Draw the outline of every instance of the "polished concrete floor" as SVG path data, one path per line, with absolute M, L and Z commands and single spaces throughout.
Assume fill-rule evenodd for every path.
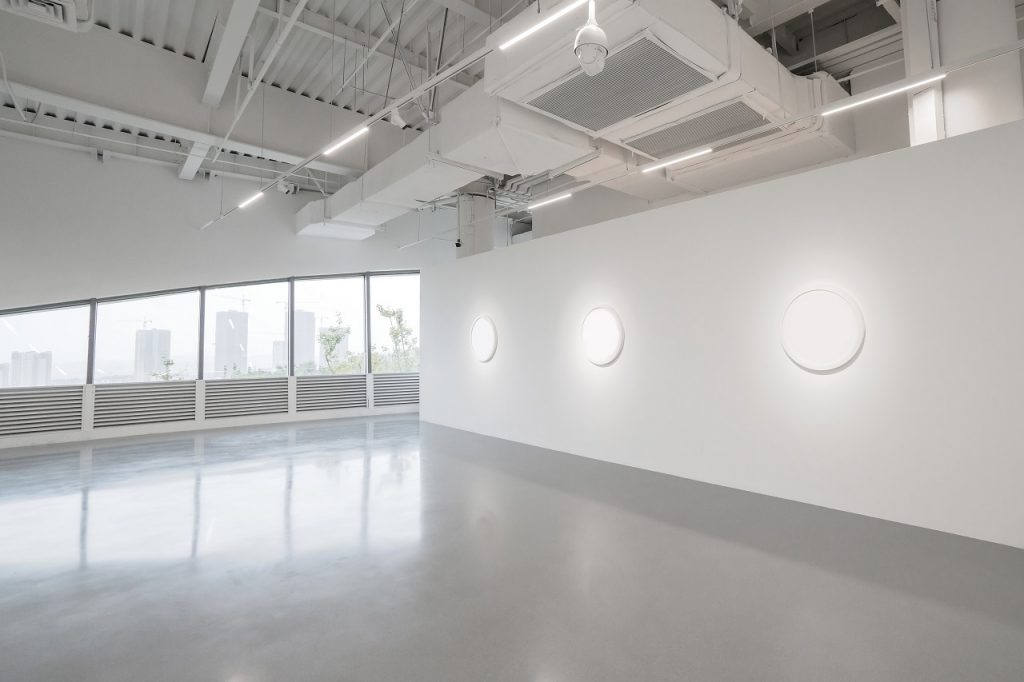
M 3 682 L 352 680 L 419 681 L 915 680 L 1024 681 L 1024 551 L 677 479 L 398 418 L 256 428 L 114 442 L 77 449 L 5 453 L 0 461 L 0 678 Z

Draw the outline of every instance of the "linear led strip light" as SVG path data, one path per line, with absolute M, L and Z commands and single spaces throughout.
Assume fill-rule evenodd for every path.
M 264 191 L 260 191 L 255 194 L 244 200 L 236 206 L 240 209 L 243 209 L 256 201 L 264 196 Z
M 568 5 L 548 16 L 500 45 L 498 49 L 505 50 L 543 28 L 566 15 L 576 9 L 586 4 L 589 0 L 576 0 Z
M 573 193 L 569 192 L 557 196 L 532 203 L 527 206 L 527 210 L 532 211 L 538 208 L 549 204 L 567 199 L 571 197 Z
M 369 129 L 366 125 L 361 127 L 324 150 L 323 155 L 329 155 L 340 149 L 361 136 L 367 133 Z
M 822 116 L 828 116 L 899 94 L 920 88 L 926 85 L 940 81 L 945 78 L 947 74 L 942 74 L 919 81 L 861 100 L 845 104 L 822 112 Z
M 644 174 L 661 168 L 704 156 L 710 154 L 714 151 L 711 147 L 694 152 L 689 152 L 680 156 L 669 159 L 646 167 L 641 170 Z

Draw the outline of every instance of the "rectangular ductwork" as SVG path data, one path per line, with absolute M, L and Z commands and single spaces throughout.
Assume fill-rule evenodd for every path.
M 609 52 L 603 72 L 592 77 L 583 73 L 569 46 L 585 17 L 582 10 L 537 32 L 506 50 L 496 49 L 487 57 L 484 81 L 486 91 L 629 150 L 646 159 L 662 159 L 704 147 L 714 146 L 716 153 L 699 161 L 702 168 L 728 156 L 724 151 L 741 143 L 749 150 L 782 139 L 795 143 L 798 132 L 819 141 L 819 156 L 843 157 L 853 152 L 854 142 L 850 126 L 807 120 L 795 124 L 787 122 L 823 104 L 848 95 L 829 77 L 795 77 L 710 0 L 612 0 L 598 4 L 598 21 L 608 36 Z M 532 13 L 524 13 L 494 33 L 488 43 L 496 48 L 537 20 Z
M 78 32 L 88 30 L 92 25 L 92 17 L 87 5 L 87 0 L 0 0 L 0 8 L 21 16 L 36 20 L 46 24 Z
M 591 151 L 590 139 L 584 134 L 517 105 L 486 94 L 478 83 L 444 108 L 440 122 L 328 198 L 308 204 L 298 215 L 296 228 L 299 234 L 359 239 L 372 235 L 378 227 L 487 175 L 530 175 L 563 165 Z

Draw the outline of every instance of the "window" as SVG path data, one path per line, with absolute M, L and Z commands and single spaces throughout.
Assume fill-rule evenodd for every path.
M 373 373 L 410 373 L 419 371 L 419 335 L 420 331 L 419 314 L 419 274 L 403 274 L 399 275 L 376 275 L 369 278 L 371 301 L 371 337 L 372 369 Z
M 299 280 L 295 283 L 294 340 L 295 375 L 332 374 L 361 374 L 365 372 L 365 334 L 364 277 L 343 277 L 329 279 Z
M 87 376 L 89 325 L 90 313 L 87 305 L 12 314 L 0 315 L 0 388 L 84 384 Z
M 288 344 L 287 340 L 288 286 L 286 282 L 271 283 L 207 289 L 204 328 L 204 378 L 213 379 L 286 375 L 288 371 Z
M 199 292 L 185 292 L 175 294 L 100 303 L 97 312 L 96 351 L 94 382 L 99 383 L 138 382 L 184 380 L 197 379 L 199 299 Z

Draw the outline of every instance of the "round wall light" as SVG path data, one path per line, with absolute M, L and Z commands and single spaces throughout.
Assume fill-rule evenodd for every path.
M 599 307 L 590 311 L 585 318 L 581 330 L 582 343 L 585 355 L 590 362 L 599 366 L 606 366 L 615 361 L 621 352 L 624 340 L 624 330 L 621 320 L 613 310 L 605 307 Z
M 785 313 L 782 333 L 783 347 L 789 358 L 800 367 L 815 373 L 828 373 L 842 369 L 852 362 L 860 351 L 865 337 L 865 324 L 863 316 L 857 304 L 846 295 L 828 289 L 813 289 L 800 294 L 791 301 Z
M 497 333 L 496 328 L 493 322 L 489 317 L 481 316 L 474 321 L 471 332 L 471 344 L 474 357 L 480 362 L 484 363 L 490 361 L 493 357 L 496 351 L 497 341 Z

